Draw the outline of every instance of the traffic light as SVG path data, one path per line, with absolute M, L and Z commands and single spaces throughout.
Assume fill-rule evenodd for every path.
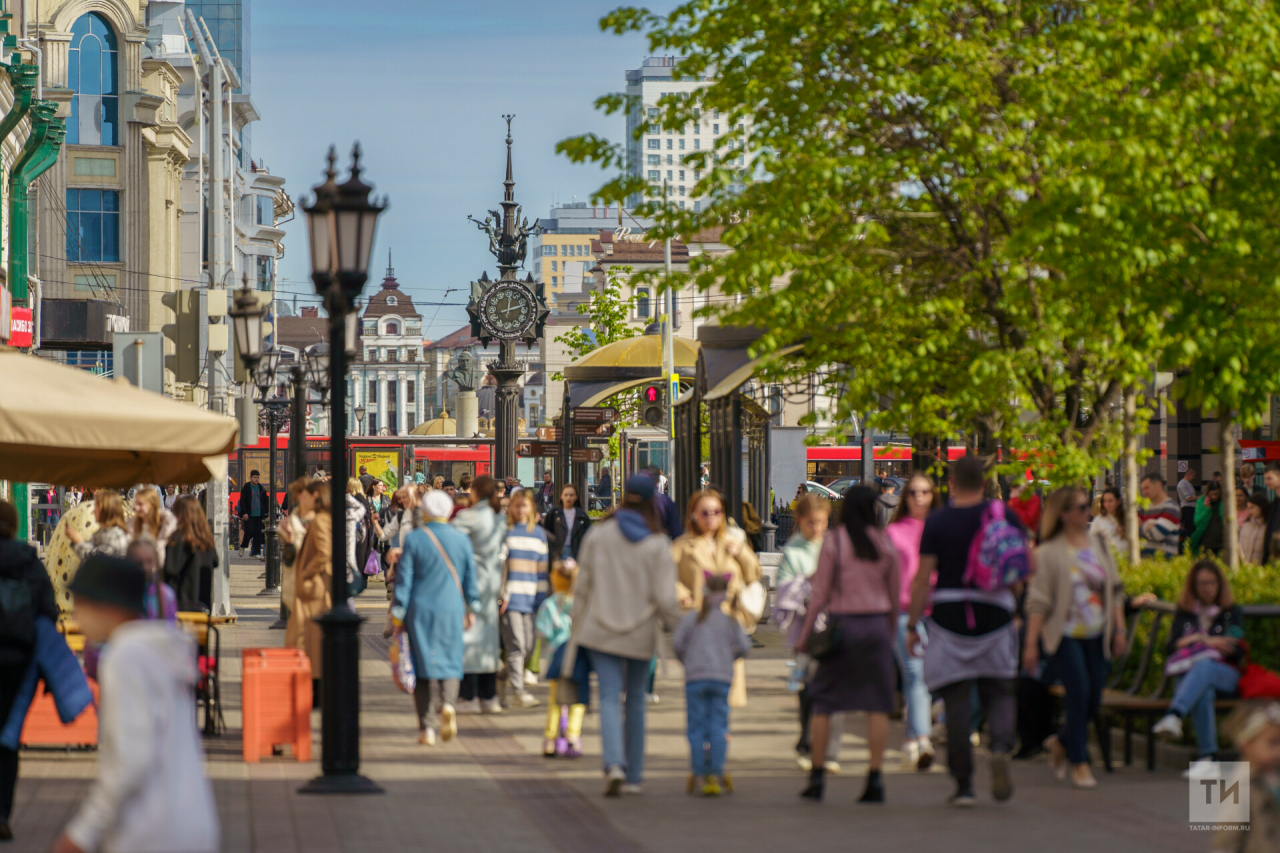
M 643 385 L 641 389 L 639 402 L 640 406 L 641 421 L 650 427 L 662 427 L 666 419 L 665 381 L 661 380 L 656 380 Z
M 201 340 L 202 326 L 202 291 L 195 289 L 181 289 L 161 295 L 162 304 L 174 312 L 174 321 L 161 326 L 164 337 L 173 342 L 173 355 L 165 355 L 165 367 L 172 371 L 176 382 L 193 385 L 199 382 L 201 371 L 201 363 L 205 349 Z

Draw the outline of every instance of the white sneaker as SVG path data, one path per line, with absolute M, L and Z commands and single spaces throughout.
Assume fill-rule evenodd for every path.
M 482 712 L 480 702 L 477 698 L 470 700 L 464 700 L 459 702 L 456 707 L 457 714 L 479 714 Z
M 606 784 L 604 794 L 607 797 L 617 797 L 621 795 L 626 775 L 620 766 L 615 765 L 608 768 L 606 775 Z
M 532 708 L 539 705 L 539 700 L 530 693 L 524 692 L 516 697 L 515 701 L 518 707 L 523 708 Z
M 919 771 L 927 771 L 932 766 L 935 756 L 935 751 L 932 743 L 930 739 L 926 737 L 919 740 L 919 757 L 915 768 Z
M 524 675 L 525 684 L 529 686 L 536 686 L 538 682 L 536 674 L 531 671 L 526 671 Z
M 497 714 L 502 712 L 502 705 L 496 696 L 492 698 L 479 701 L 480 712 L 484 714 Z
M 660 697 L 655 693 L 646 694 L 646 699 L 649 704 L 658 704 L 660 701 Z
M 420 731 L 419 744 L 428 746 L 432 746 L 436 745 L 436 732 L 432 729 L 428 728 Z
M 810 772 L 812 768 L 812 761 L 809 756 L 797 753 L 796 756 L 796 763 L 799 769 L 805 772 Z
M 457 734 L 456 711 L 454 706 L 449 704 L 444 704 L 440 711 L 441 721 L 441 739 L 446 742 L 451 741 Z
M 909 771 L 916 771 L 920 756 L 920 746 L 918 741 L 913 740 L 905 743 L 902 752 L 902 769 Z
M 638 795 L 643 793 L 642 784 L 625 783 L 622 788 L 622 793 L 625 795 Z
M 839 763 L 835 761 L 825 761 L 824 767 L 826 774 L 835 775 L 841 773 L 841 767 Z
M 1219 764 L 1216 760 L 1206 757 L 1197 760 L 1185 771 L 1181 774 L 1184 779 L 1213 779 L 1221 777 L 1221 769 Z
M 1181 739 L 1183 735 L 1183 722 L 1181 718 L 1175 715 L 1170 713 L 1161 718 L 1152 729 L 1153 734 L 1158 735 L 1175 740 Z

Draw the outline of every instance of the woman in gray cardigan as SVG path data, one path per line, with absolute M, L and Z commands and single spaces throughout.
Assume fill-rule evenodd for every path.
M 1046 742 L 1057 778 L 1065 780 L 1069 761 L 1073 786 L 1092 789 L 1098 784 L 1089 767 L 1088 724 L 1097 712 L 1103 688 L 1109 674 L 1112 657 L 1122 655 L 1125 647 L 1124 592 L 1113 553 L 1101 536 L 1089 532 L 1089 498 L 1080 488 L 1065 487 L 1052 494 L 1047 502 L 1041 525 L 1042 543 L 1036 553 L 1036 572 L 1032 577 L 1026 600 L 1027 626 L 1022 666 L 1031 673 L 1038 669 L 1040 644 L 1065 686 L 1065 721 L 1060 731 Z

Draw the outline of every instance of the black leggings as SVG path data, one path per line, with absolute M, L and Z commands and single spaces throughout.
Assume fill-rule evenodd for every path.
M 7 822 L 12 812 L 19 766 L 19 756 L 17 752 L 0 746 L 0 822 Z M 26 670 L 26 666 L 0 666 L 0 725 L 7 720 L 14 703 L 19 686 Z
M 476 699 L 491 700 L 497 696 L 497 673 L 466 673 L 460 684 L 459 697 L 461 701 L 470 701 Z

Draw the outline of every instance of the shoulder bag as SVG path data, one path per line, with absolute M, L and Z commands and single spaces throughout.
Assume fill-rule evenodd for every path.
M 431 540 L 445 563 L 454 581 L 465 607 L 467 603 L 460 580 L 455 567 L 447 553 L 432 530 L 428 526 L 424 525 L 422 529 Z
M 815 620 L 815 629 L 810 635 L 807 645 L 807 653 L 813 658 L 820 661 L 831 657 L 839 651 L 842 645 L 842 637 L 838 622 L 833 619 L 831 614 L 827 612 L 817 616 Z M 841 530 L 835 530 L 830 534 L 837 537 L 837 554 L 833 569 L 832 587 L 833 599 L 839 595 L 842 570 L 841 557 L 842 547 Z M 819 620 L 823 620 L 824 626 L 820 631 L 817 626 Z

